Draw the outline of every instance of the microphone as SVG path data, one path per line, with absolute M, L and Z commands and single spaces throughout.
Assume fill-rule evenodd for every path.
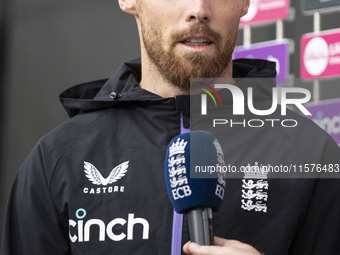
M 220 145 L 215 136 L 210 133 L 205 131 L 198 130 L 179 135 L 172 139 L 167 149 L 164 168 L 166 186 L 170 200 L 177 213 L 186 213 L 188 217 L 190 240 L 201 245 L 213 245 L 212 211 L 217 212 L 224 196 L 225 184 L 224 175 L 221 173 L 211 178 L 190 178 L 190 171 L 194 171 L 196 166 L 203 167 L 216 166 L 224 167 L 224 156 Z

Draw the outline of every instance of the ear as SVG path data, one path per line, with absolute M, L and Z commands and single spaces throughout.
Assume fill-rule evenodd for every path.
M 136 4 L 135 0 L 118 0 L 120 8 L 121 8 L 121 10 L 129 14 L 136 15 L 137 15 Z
M 244 0 L 241 14 L 241 17 L 245 16 L 247 14 L 250 3 L 250 0 Z

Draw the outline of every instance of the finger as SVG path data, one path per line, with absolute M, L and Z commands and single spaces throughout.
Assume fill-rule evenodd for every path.
M 236 240 L 231 239 L 227 239 L 214 236 L 214 245 L 218 246 L 222 246 L 227 247 L 225 246 L 239 248 L 243 248 L 246 244 Z
M 189 255 L 190 253 L 189 244 L 190 246 L 191 241 L 188 241 L 183 247 L 184 254 L 185 253 Z
M 213 246 L 209 246 L 199 245 L 195 243 L 191 242 L 188 242 L 184 245 L 183 250 L 186 253 L 192 255 L 233 255 L 237 254 L 241 255 L 260 255 L 260 254 L 255 248 L 248 244 L 246 244 L 236 240 L 231 240 L 215 237 L 215 245 Z
M 226 242 L 228 239 L 226 239 L 214 236 L 214 245 L 220 246 L 224 246 Z
M 195 244 L 197 243 L 190 242 L 187 246 L 189 254 L 194 255 L 226 255 L 233 254 L 229 248 L 227 247 L 210 246 L 206 246 Z

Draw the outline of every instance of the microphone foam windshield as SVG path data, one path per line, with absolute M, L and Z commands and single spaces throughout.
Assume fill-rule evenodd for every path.
M 165 177 L 165 181 L 169 197 L 175 209 L 179 213 L 183 213 L 192 208 L 199 207 L 211 207 L 213 211 L 217 211 L 219 208 L 224 195 L 225 182 L 223 174 L 219 174 L 213 178 L 190 178 L 190 170 L 194 171 L 196 167 L 215 167 L 224 165 L 224 159 L 221 147 L 216 137 L 209 132 L 198 130 L 176 136 L 169 144 L 166 152 L 164 169 Z

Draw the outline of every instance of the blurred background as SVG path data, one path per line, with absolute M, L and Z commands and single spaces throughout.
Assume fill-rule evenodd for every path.
M 55 2 L 39 0 L 0 0 L 0 127 L 0 230 L 2 228 L 5 206 L 9 190 L 19 167 L 39 138 L 60 123 L 68 118 L 58 99 L 58 95 L 64 90 L 70 86 L 89 81 L 109 77 L 123 62 L 139 56 L 139 41 L 134 17 L 124 13 L 119 9 L 118 1 L 106 0 L 97 1 L 89 0 L 60 0 Z M 277 39 L 277 27 L 281 25 L 283 37 L 289 39 L 290 43 L 288 70 L 289 76 L 300 78 L 300 40 L 304 34 L 312 32 L 315 28 L 313 24 L 315 17 L 311 15 L 304 15 L 301 8 L 302 1 L 291 1 L 288 17 L 280 24 L 273 22 L 263 25 L 247 26 L 247 32 L 251 31 L 251 38 L 250 43 L 258 43 Z M 338 78 L 324 78 L 319 80 L 317 90 L 313 81 L 304 83 L 303 86 L 313 91 L 318 91 L 317 100 L 326 100 L 340 97 L 340 84 Z M 321 30 L 340 28 L 339 12 L 321 13 Z M 244 28 L 241 28 L 237 45 L 243 45 L 249 39 L 245 38 Z

